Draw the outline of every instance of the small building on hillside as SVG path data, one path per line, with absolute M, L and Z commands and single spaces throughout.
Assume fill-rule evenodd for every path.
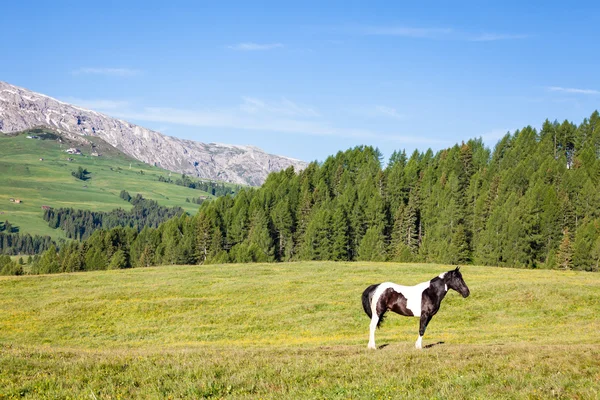
M 70 148 L 65 151 L 69 154 L 74 154 L 81 155 L 81 151 L 79 149 L 75 148 Z

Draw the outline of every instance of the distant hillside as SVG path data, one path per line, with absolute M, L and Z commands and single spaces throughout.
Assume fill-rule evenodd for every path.
M 8 221 L 22 233 L 49 235 L 56 239 L 64 236 L 63 231 L 51 229 L 42 218 L 45 206 L 56 208 L 71 208 L 95 211 L 110 211 L 119 207 L 129 210 L 132 205 L 119 197 L 121 191 L 126 190 L 133 195 L 139 193 L 148 199 L 156 200 L 162 206 L 174 207 L 178 206 L 193 214 L 199 209 L 195 201 L 214 197 L 209 193 L 158 180 L 180 179 L 182 175 L 177 175 L 163 169 L 142 163 L 124 154 L 97 137 L 72 137 L 47 129 L 36 129 L 12 136 L 0 135 L 0 221 Z M 90 172 L 84 182 L 71 175 L 80 167 Z M 78 149 L 82 154 L 69 154 L 65 151 L 71 148 Z M 224 184 L 232 190 L 238 189 L 234 184 Z M 91 156 L 95 152 L 100 156 Z
M 262 184 L 270 172 L 282 170 L 292 166 L 298 170 L 308 165 L 302 161 L 280 156 L 268 154 L 255 146 L 241 146 L 212 143 L 208 144 L 166 136 L 154 131 L 93 111 L 74 106 L 40 94 L 0 81 L 0 132 L 9 133 L 46 125 L 70 136 L 97 136 L 132 157 L 143 162 L 176 172 L 202 178 L 256 186 Z

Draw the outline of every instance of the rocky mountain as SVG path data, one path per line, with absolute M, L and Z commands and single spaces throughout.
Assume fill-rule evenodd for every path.
M 41 126 L 46 126 L 68 135 L 97 136 L 123 152 L 143 162 L 176 172 L 202 178 L 256 186 L 262 184 L 270 172 L 277 171 L 292 166 L 297 170 L 305 168 L 306 163 L 295 159 L 269 154 L 256 147 L 213 143 L 204 143 L 167 136 L 143 127 L 90 110 L 71 105 L 41 94 L 0 81 L 0 132 L 10 133 Z

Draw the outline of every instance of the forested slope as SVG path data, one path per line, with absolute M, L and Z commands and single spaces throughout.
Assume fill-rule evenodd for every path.
M 516 266 L 540 266 L 597 270 L 600 256 L 600 160 L 600 118 L 597 112 L 577 126 L 567 121 L 561 124 L 546 121 L 539 132 L 530 127 L 508 134 L 490 151 L 478 139 L 438 152 L 415 152 L 409 157 L 403 152 L 395 152 L 382 170 L 378 151 L 368 147 L 356 148 L 330 157 L 321 165 L 314 163 L 297 176 L 290 170 L 271 175 L 261 189 L 242 193 L 235 200 L 224 198 L 206 205 L 197 216 L 201 237 L 221 236 L 223 241 L 199 242 L 212 255 L 216 244 L 229 251 L 229 260 L 244 261 L 250 252 L 252 259 L 283 260 L 300 259 L 417 261 Z

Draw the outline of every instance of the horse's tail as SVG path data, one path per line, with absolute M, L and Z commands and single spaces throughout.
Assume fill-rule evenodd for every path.
M 365 312 L 368 316 L 370 318 L 372 318 L 372 314 L 371 303 L 374 293 L 379 284 L 375 284 L 370 286 L 365 289 L 362 295 L 362 302 L 363 308 Z

